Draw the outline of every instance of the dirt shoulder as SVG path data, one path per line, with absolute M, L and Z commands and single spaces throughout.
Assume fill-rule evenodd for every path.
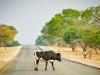
M 46 50 L 52 50 L 56 52 L 57 54 L 58 52 L 61 53 L 61 57 L 65 59 L 66 59 L 77 62 L 90 66 L 97 67 L 95 68 L 100 68 L 100 50 L 98 50 L 98 54 L 95 54 L 92 50 L 92 57 L 93 58 L 89 59 L 87 54 L 87 58 L 85 60 L 84 58 L 82 49 L 80 47 L 76 49 L 78 50 L 76 52 L 72 52 L 72 49 L 68 47 L 63 47 L 49 46 L 39 46 L 41 49 Z
M 14 47 L 7 47 L 7 50 L 4 49 L 6 48 L 0 47 L 0 69 L 5 66 L 8 62 L 14 59 L 20 51 L 22 47 L 23 46 L 18 46 Z

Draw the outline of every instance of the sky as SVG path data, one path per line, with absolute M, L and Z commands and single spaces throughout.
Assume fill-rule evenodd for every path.
M 13 26 L 17 29 L 18 33 L 16 35 L 14 39 L 18 41 L 19 43 L 24 44 L 35 44 L 35 42 L 39 35 L 41 35 L 41 31 L 46 22 L 50 21 L 52 17 L 54 17 L 55 14 L 60 13 L 61 13 L 63 9 L 67 9 L 70 8 L 75 9 L 80 11 L 92 6 L 95 7 L 99 5 L 100 5 L 100 0 L 0 0 L 0 24 L 5 24 L 9 26 Z

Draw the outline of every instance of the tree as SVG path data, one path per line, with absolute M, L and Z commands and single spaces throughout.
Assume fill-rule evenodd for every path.
M 63 39 L 66 43 L 71 45 L 73 52 L 75 49 L 75 43 L 72 43 L 72 41 L 73 41 L 80 38 L 78 34 L 79 34 L 79 32 L 77 28 L 73 27 L 69 27 L 66 31 L 63 37 Z
M 4 45 L 5 47 L 8 42 L 8 44 L 12 43 L 12 42 L 14 39 L 15 34 L 16 34 L 15 30 L 11 29 L 10 28 L 10 27 L 4 24 L 1 24 L 0 27 L 0 43 L 3 48 Z
M 71 41 L 76 40 L 74 39 L 78 39 L 79 35 L 78 37 L 78 29 L 77 29 L 74 27 L 69 27 L 66 31 L 63 37 L 63 39 L 67 44 L 71 44 Z
M 61 15 L 62 14 L 56 14 L 55 17 L 52 18 L 48 23 L 48 28 L 47 33 L 52 36 L 55 37 L 60 37 L 61 26 L 63 19 Z
M 81 18 L 83 19 L 87 19 L 88 24 L 89 23 L 93 23 L 97 25 L 100 25 L 100 5 L 96 7 L 90 7 L 83 11 L 82 14 Z
M 62 13 L 57 14 L 49 21 L 45 24 L 45 27 L 44 25 L 41 32 L 43 36 L 44 35 L 47 40 L 51 38 L 55 40 L 59 43 L 59 41 L 61 45 L 61 40 L 63 39 L 66 43 L 71 44 L 73 48 L 75 46 L 75 40 L 77 40 L 76 42 L 79 42 L 81 46 L 83 49 L 83 51 L 86 51 L 86 47 L 93 46 L 95 48 L 99 46 L 100 46 L 99 42 L 100 42 L 99 40 L 100 36 L 99 31 L 100 33 L 100 5 L 96 7 L 90 7 L 83 11 L 79 11 L 74 9 L 64 9 L 63 8 Z
M 96 48 L 99 46 L 100 46 L 100 30 L 95 32 L 94 31 L 86 30 L 84 31 L 82 31 L 84 32 L 80 34 L 82 34 L 82 38 L 87 46 L 93 47 L 95 50 L 97 54 Z

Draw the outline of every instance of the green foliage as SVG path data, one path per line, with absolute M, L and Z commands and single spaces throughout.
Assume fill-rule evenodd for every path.
M 18 41 L 14 41 L 10 44 L 7 44 L 7 47 L 12 47 L 21 45 Z
M 99 45 L 100 47 L 100 5 L 96 7 L 90 7 L 83 11 L 79 11 L 74 9 L 64 9 L 63 8 L 62 13 L 57 14 L 49 21 L 45 24 L 45 27 L 44 25 L 41 31 L 42 35 L 43 35 L 42 38 L 38 37 L 37 41 L 35 42 L 39 44 L 45 40 L 46 43 L 48 41 L 49 44 L 51 44 L 50 41 L 50 39 L 55 40 L 58 38 L 63 39 L 65 43 L 66 42 L 68 44 L 69 44 L 73 41 L 77 39 L 81 39 L 80 38 L 84 41 L 84 43 L 89 46 L 91 45 L 93 46 L 97 46 Z M 55 43 L 57 42 L 59 41 L 55 41 Z
M 94 11 L 94 7 L 90 7 L 92 8 L 89 8 L 83 11 L 82 16 L 80 17 L 85 18 L 91 19 L 93 15 L 93 12 L 91 11 Z
M 48 45 L 48 41 L 44 39 L 45 38 L 41 35 L 42 36 L 38 36 L 37 40 L 36 38 L 36 43 L 34 44 L 39 45 Z
M 10 29 L 7 25 L 0 25 L 0 42 L 4 42 L 11 43 L 13 40 L 15 35 L 14 31 Z
M 82 17 L 81 15 L 82 19 L 86 19 L 88 23 L 92 23 L 99 24 L 100 26 L 100 5 L 96 7 L 92 7 L 88 8 L 82 12 Z
M 42 36 L 38 36 L 38 38 L 36 40 L 36 45 L 42 45 L 43 36 L 42 38 Z
M 82 34 L 82 39 L 86 42 L 84 43 L 90 46 L 99 46 L 100 44 L 100 30 L 96 32 L 95 32 L 88 30 L 84 30 L 86 31 L 82 31 L 84 32 L 80 34 Z
M 48 23 L 49 26 L 48 27 L 47 33 L 52 36 L 60 36 L 61 26 L 63 19 L 61 15 L 62 14 L 56 14 L 55 17 L 52 18 Z
M 79 32 L 78 29 L 75 28 L 75 27 L 71 27 L 67 29 L 63 37 L 63 40 L 68 44 L 69 44 L 74 40 L 79 38 L 78 33 Z
M 51 38 L 52 39 L 48 39 L 48 40 L 50 44 L 50 45 L 54 45 L 55 44 L 55 40 Z
M 45 39 L 43 35 L 42 35 L 38 36 L 38 38 L 36 39 L 36 43 L 34 44 L 39 45 L 51 45 L 55 44 L 55 40 L 51 38 L 47 39 Z
M 13 41 L 16 34 L 18 33 L 16 29 L 12 26 L 8 26 L 4 24 L 1 24 L 0 27 L 0 42 L 1 46 L 4 46 L 4 43 L 6 45 L 7 44 L 11 44 Z
M 80 16 L 80 12 L 78 10 L 72 9 L 68 8 L 70 9 L 63 9 L 62 14 L 63 12 L 63 14 L 67 19 L 72 18 L 76 18 L 76 19 Z
M 9 27 L 11 31 L 12 29 L 15 33 L 16 34 L 19 32 L 14 28 L 16 27 L 10 26 Z

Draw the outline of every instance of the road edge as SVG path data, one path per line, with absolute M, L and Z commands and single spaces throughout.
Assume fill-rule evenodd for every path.
M 16 59 L 21 52 L 22 48 L 22 46 L 18 46 L 20 47 L 15 50 L 19 50 L 14 57 L 5 64 L 0 70 L 0 74 L 1 74 L 13 63 L 14 59 Z

